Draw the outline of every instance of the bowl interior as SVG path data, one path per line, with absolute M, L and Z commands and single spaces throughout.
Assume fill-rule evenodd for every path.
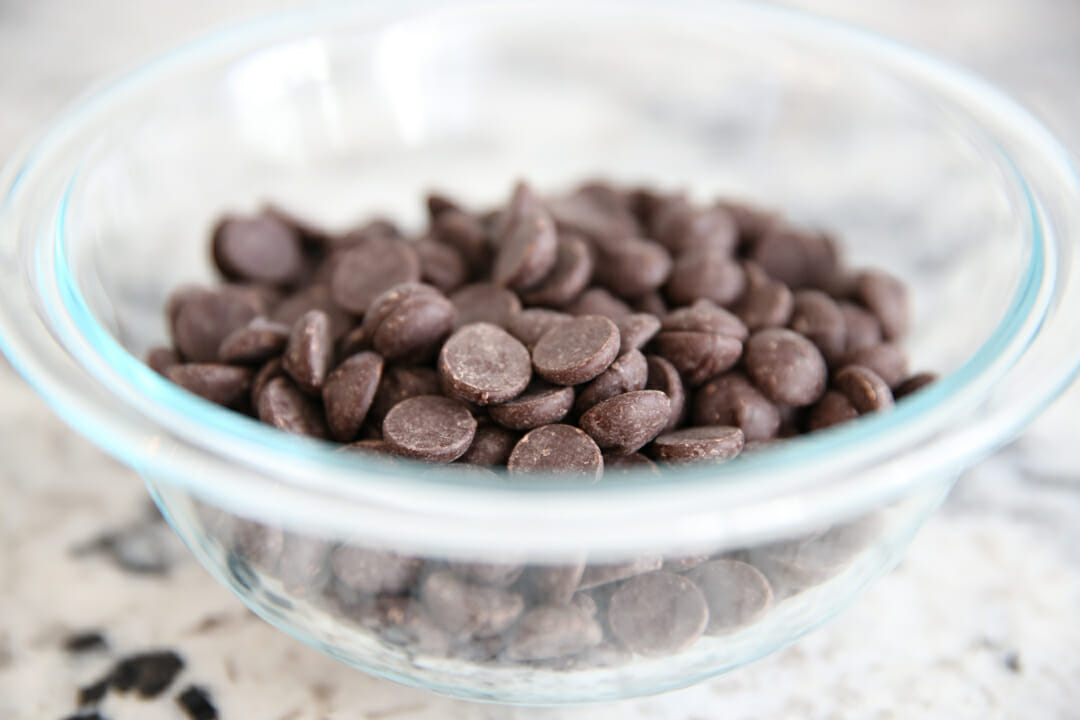
M 1031 232 L 1023 185 L 995 143 L 960 107 L 950 106 L 870 62 L 802 33 L 799 27 L 738 12 L 704 14 L 691 22 L 680 12 L 634 4 L 615 14 L 601 3 L 582 8 L 570 28 L 553 6 L 474 6 L 426 10 L 385 25 L 366 16 L 332 29 L 314 30 L 247 51 L 242 47 L 166 73 L 160 81 L 109 109 L 67 190 L 62 237 L 70 273 L 93 318 L 136 356 L 167 337 L 161 309 L 168 291 L 183 282 L 213 282 L 206 238 L 222 212 L 250 210 L 269 200 L 340 230 L 372 213 L 383 213 L 419 231 L 423 191 L 438 187 L 480 206 L 502 200 L 515 178 L 527 178 L 544 190 L 559 190 L 590 176 L 690 190 L 699 199 L 729 195 L 777 208 L 797 222 L 837 235 L 854 266 L 873 265 L 893 271 L 910 283 L 915 315 L 909 348 L 915 367 L 951 372 L 970 359 L 1004 319 L 1031 261 Z

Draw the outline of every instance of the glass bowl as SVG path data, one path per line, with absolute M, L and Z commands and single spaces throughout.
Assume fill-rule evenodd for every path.
M 2 176 L 0 337 L 12 364 L 71 425 L 140 473 L 163 512 L 203 565 L 265 620 L 365 672 L 465 698 L 531 704 L 608 700 L 677 688 L 737 667 L 792 642 L 837 612 L 893 564 L 960 471 L 1012 437 L 1073 378 L 1080 335 L 1080 286 L 1072 253 L 1080 228 L 1080 186 L 1066 153 L 1035 119 L 977 78 L 884 40 L 797 13 L 753 4 L 584 0 L 454 3 L 412 1 L 324 5 L 248 24 L 189 45 L 130 73 L 79 101 L 8 164 Z M 499 200 L 518 176 L 550 190 L 594 175 L 757 201 L 839 236 L 853 264 L 882 266 L 909 282 L 915 306 L 909 350 L 915 367 L 942 371 L 942 380 L 884 412 L 719 465 L 699 465 L 582 486 L 560 481 L 525 483 L 343 454 L 320 442 L 289 436 L 188 394 L 145 367 L 138 358 L 166 337 L 162 308 L 170 288 L 213 277 L 204 239 L 218 214 L 273 201 L 339 229 L 375 210 L 418 223 L 423 190 L 441 187 L 477 204 Z

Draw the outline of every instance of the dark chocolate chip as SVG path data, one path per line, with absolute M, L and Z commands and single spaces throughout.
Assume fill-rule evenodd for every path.
M 585 566 L 584 562 L 562 565 L 539 565 L 527 567 L 521 583 L 528 598 L 535 600 L 537 604 L 565 604 L 570 602 L 578 588 Z
M 274 378 L 284 376 L 281 358 L 279 357 L 270 360 L 263 364 L 254 377 L 251 383 L 251 392 L 250 397 L 252 407 L 257 407 L 257 399 L 268 382 Z
M 632 578 L 621 585 L 611 598 L 608 613 L 609 624 L 613 633 L 627 648 L 638 654 L 654 657 L 678 652 L 691 646 L 704 632 L 709 616 L 706 600 L 700 589 L 687 578 L 662 570 Z
M 392 288 L 374 300 L 365 316 L 362 331 L 371 342 L 375 350 L 388 360 L 407 359 L 412 362 L 419 362 L 434 355 L 442 341 L 451 333 L 456 317 L 456 307 L 433 286 L 409 283 Z
M 477 424 L 469 410 L 461 403 L 449 398 L 433 395 L 427 395 L 407 399 L 392 408 L 383 421 L 383 438 L 396 453 L 409 457 L 434 462 L 450 462 L 461 456 L 470 447 Z
M 645 445 L 662 431 L 668 421 L 671 410 L 670 401 L 664 392 L 652 390 L 642 390 L 620 394 L 599 402 L 582 415 L 580 425 L 596 442 L 599 447 L 625 454 L 634 452 Z
M 143 698 L 155 697 L 167 689 L 184 665 L 183 660 L 173 651 L 161 651 L 134 655 L 121 660 L 112 670 L 109 677 L 109 684 L 113 689 L 123 692 L 134 691 Z
M 241 367 L 211 363 L 189 363 L 171 366 L 166 373 L 166 377 L 173 382 L 191 392 L 211 402 L 230 407 L 246 400 L 250 391 L 253 373 L 250 369 Z
M 373 401 L 369 416 L 380 423 L 390 409 L 405 399 L 422 395 L 431 395 L 440 393 L 439 379 L 435 371 L 429 368 L 419 367 L 387 366 L 384 370 Z
M 449 297 L 457 312 L 455 327 L 459 328 L 472 323 L 490 323 L 504 328 L 508 327 L 514 315 L 521 311 L 521 301 L 511 290 L 488 283 L 482 282 L 464 286 Z
M 729 369 L 738 361 L 743 351 L 743 343 L 734 337 L 707 332 L 685 331 L 661 331 L 653 341 L 657 353 L 669 361 L 681 374 L 687 384 L 693 386 L 699 385 L 709 378 Z
M 766 612 L 772 601 L 772 590 L 766 577 L 757 569 L 748 563 L 729 559 L 718 559 L 696 566 L 686 574 L 702 591 L 709 608 L 709 620 L 705 630 L 706 635 L 720 635 L 755 622 Z
M 504 220 L 503 232 L 498 239 L 496 255 L 492 272 L 493 282 L 497 285 L 521 289 L 530 287 L 538 283 L 552 270 L 556 261 L 557 239 L 554 221 L 525 184 L 519 183 L 509 204 Z
M 318 395 L 329 370 L 333 355 L 333 344 L 331 339 L 330 320 L 325 312 L 318 310 L 311 310 L 302 315 L 292 327 L 282 359 L 282 368 L 294 381 L 299 388 L 309 394 Z
M 605 477 L 621 476 L 633 473 L 659 476 L 659 467 L 645 455 L 639 452 L 625 454 L 610 452 L 603 452 L 604 471 Z
M 546 386 L 540 385 L 503 404 L 490 406 L 488 411 L 491 419 L 505 427 L 517 430 L 525 430 L 559 422 L 573 408 L 575 392 L 572 387 Z
M 774 402 L 799 407 L 813 404 L 824 394 L 827 377 L 827 370 L 825 360 L 818 348 L 807 338 L 793 331 L 779 328 L 771 328 L 755 332 L 746 343 L 745 362 L 749 376 L 763 393 Z
M 191 720 L 216 720 L 219 716 L 208 691 L 201 687 L 192 685 L 187 687 L 184 691 L 177 696 L 177 703 Z
M 840 302 L 839 306 L 844 318 L 846 334 L 845 352 L 850 353 L 865 347 L 876 345 L 882 342 L 882 332 L 881 325 L 873 314 L 855 304 L 847 302 Z
M 746 326 L 736 315 L 718 306 L 708 299 L 700 299 L 690 305 L 674 310 L 663 317 L 661 321 L 661 330 L 674 331 L 692 331 L 713 333 L 733 337 L 744 342 L 749 334 Z
M 898 386 L 907 377 L 908 369 L 907 355 L 900 346 L 894 343 L 881 343 L 857 349 L 845 355 L 843 359 L 843 365 L 860 365 L 874 371 L 890 388 Z
M 224 220 L 218 225 L 213 234 L 212 244 L 213 256 L 218 268 L 227 279 L 283 285 L 292 284 L 298 280 L 304 268 L 304 260 L 298 234 L 290 227 L 272 215 L 265 214 L 252 217 L 231 217 Z
M 836 391 L 830 390 L 813 406 L 809 416 L 808 429 L 812 432 L 836 425 L 855 418 L 859 415 L 858 411 L 846 396 Z
M 790 321 L 794 306 L 792 291 L 784 284 L 770 278 L 754 264 L 747 262 L 746 267 L 747 284 L 745 292 L 736 305 L 735 312 L 750 331 L 772 327 L 783 327 Z
M 663 434 L 656 438 L 651 446 L 653 457 L 658 460 L 672 462 L 723 461 L 729 460 L 738 455 L 744 445 L 744 437 L 741 429 L 729 426 L 699 426 L 685 428 Z
M 355 247 L 344 251 L 334 260 L 330 284 L 330 292 L 333 299 L 340 307 L 357 315 L 366 312 L 372 301 L 387 290 L 400 283 L 418 282 L 420 278 L 420 263 L 415 249 L 405 242 L 379 237 L 372 237 Z
M 647 360 L 638 350 L 632 350 L 617 358 L 604 372 L 586 386 L 580 393 L 575 404 L 578 413 L 583 413 L 598 403 L 620 394 L 645 389 L 648 373 Z
M 383 360 L 377 353 L 361 352 L 347 359 L 330 373 L 323 385 L 322 394 L 328 426 L 333 437 L 340 442 L 348 442 L 355 438 L 364 422 L 372 405 L 383 372 Z
M 547 331 L 555 326 L 571 319 L 570 315 L 557 311 L 544 308 L 528 308 L 513 316 L 507 328 L 508 331 L 528 348 L 532 348 Z
M 521 595 L 497 587 L 467 583 L 448 571 L 436 571 L 427 576 L 421 584 L 420 595 L 424 605 L 438 624 L 451 633 L 482 638 L 495 636 L 508 628 L 518 619 L 525 607 Z
M 663 429 L 666 433 L 680 426 L 684 420 L 687 411 L 686 402 L 687 398 L 685 389 L 677 368 L 665 358 L 657 355 L 647 355 L 646 359 L 648 371 L 646 388 L 652 390 L 659 390 L 667 395 L 671 404 L 671 412 L 668 422 Z
M 688 305 L 702 298 L 710 300 L 719 305 L 727 305 L 734 302 L 742 295 L 746 285 L 746 275 L 742 267 L 727 255 L 707 251 L 687 253 L 678 257 L 673 266 L 665 290 L 668 298 L 674 305 Z
M 457 249 L 467 266 L 471 277 L 481 277 L 487 273 L 492 261 L 493 249 L 487 231 L 480 220 L 458 209 L 448 209 L 439 213 L 432 225 L 432 231 L 435 239 Z
M 569 313 L 574 316 L 595 315 L 603 316 L 613 320 L 617 320 L 633 312 L 627 304 L 613 295 L 604 288 L 593 287 L 586 290 L 571 303 L 564 308 Z
M 532 361 L 537 373 L 546 380 L 555 384 L 570 385 L 582 383 L 597 377 L 616 359 L 620 345 L 619 329 L 610 319 L 596 315 L 585 315 L 556 326 L 544 334 L 533 349 Z
M 658 290 L 641 295 L 633 300 L 632 305 L 634 311 L 641 313 L 650 314 L 660 318 L 666 315 L 669 309 L 663 296 Z
M 277 377 L 268 381 L 256 401 L 257 412 L 260 420 L 286 432 L 320 438 L 327 438 L 328 432 L 322 409 L 317 401 L 305 395 L 292 381 L 285 377 Z
M 824 292 L 817 290 L 802 290 L 794 294 L 792 315 L 789 324 L 791 329 L 805 336 L 818 346 L 827 361 L 836 362 L 845 353 L 847 338 L 846 325 L 843 312 L 838 304 Z
M 938 379 L 938 374 L 930 372 L 922 372 L 909 377 L 900 383 L 894 391 L 894 399 L 898 400 L 920 390 Z
M 225 337 L 235 330 L 246 325 L 264 309 L 255 296 L 250 294 L 221 290 L 216 292 L 203 292 L 180 303 L 175 315 L 173 334 L 176 347 L 182 357 L 191 362 L 215 362 L 218 358 L 218 349 Z
M 519 438 L 518 434 L 512 432 L 500 426 L 492 424 L 479 425 L 474 435 L 473 441 L 468 450 L 459 458 L 458 462 L 475 465 L 486 466 L 505 466 L 515 445 Z
M 643 239 L 630 237 L 622 239 L 617 242 L 598 245 L 598 257 L 594 274 L 594 279 L 620 297 L 633 298 L 657 289 L 664 285 L 672 271 L 673 261 L 668 251 L 658 243 Z
M 532 372 L 532 365 L 528 351 L 522 343 L 498 326 L 488 323 L 474 323 L 463 327 L 454 332 L 440 350 L 438 372 L 442 388 L 449 395 L 480 405 L 501 404 L 519 395 L 528 387 Z
M 553 424 L 531 430 L 515 446 L 506 465 L 511 475 L 544 474 L 581 476 L 585 479 L 596 480 L 602 475 L 603 467 L 601 451 L 591 437 L 579 428 L 562 424 Z
M 223 339 L 218 351 L 218 356 L 221 362 L 230 363 L 261 363 L 283 352 L 289 337 L 289 327 L 261 317 L 256 317 L 246 325 L 233 331 Z
M 573 605 L 542 605 L 533 608 L 524 613 L 513 628 L 506 649 L 506 657 L 511 660 L 540 660 L 578 654 L 601 643 L 603 636 L 602 629 L 595 619 Z
M 459 251 L 448 244 L 428 236 L 417 241 L 414 246 L 420 265 L 420 274 L 423 281 L 437 288 L 444 293 L 451 293 L 466 283 L 469 277 L 469 269 Z
M 679 255 L 698 252 L 710 252 L 717 255 L 730 256 L 735 250 L 738 240 L 738 230 L 733 217 L 724 208 L 698 208 L 691 205 L 684 197 L 673 197 L 657 203 L 650 219 L 654 236 L 674 254 Z
M 652 314 L 642 313 L 634 313 L 615 320 L 619 330 L 621 342 L 620 347 L 620 355 L 624 355 L 634 350 L 638 350 L 646 345 L 660 329 L 661 323 L 658 317 Z
M 855 279 L 855 295 L 876 317 L 880 323 L 885 338 L 891 340 L 900 338 L 907 332 L 909 321 L 907 290 L 903 283 L 892 275 L 879 270 L 871 270 L 860 273 Z
M 659 569 L 662 564 L 662 559 L 658 556 L 644 556 L 625 562 L 587 565 L 582 575 L 577 590 L 586 590 L 610 584 Z
M 848 365 L 839 371 L 834 378 L 834 386 L 845 397 L 860 414 L 886 409 L 893 405 L 893 397 L 888 385 L 879 375 L 869 368 L 857 365 Z
M 831 280 L 837 269 L 838 255 L 832 242 L 827 236 L 795 229 L 780 223 L 773 223 L 751 247 L 749 258 L 762 267 L 768 275 L 794 290 L 809 287 L 823 287 Z
M 306 313 L 313 310 L 319 310 L 326 313 L 330 321 L 330 334 L 336 340 L 347 333 L 352 326 L 352 319 L 332 300 L 328 286 L 317 284 L 299 290 L 282 301 L 271 313 L 271 319 L 290 328 Z
M 372 549 L 349 545 L 343 545 L 334 549 L 330 556 L 330 563 L 337 581 L 358 592 L 369 594 L 389 594 L 394 595 L 408 592 L 417 581 L 423 566 L 423 560 L 398 554 L 390 551 Z
M 765 440 L 775 436 L 780 426 L 780 415 L 775 405 L 757 390 L 741 373 L 732 372 L 714 378 L 701 387 L 695 397 L 692 420 L 695 425 L 729 425 L 741 428 L 747 440 Z
M 557 240 L 556 255 L 554 264 L 549 273 L 534 286 L 522 292 L 522 300 L 528 305 L 548 305 L 557 307 L 565 305 L 573 300 L 585 290 L 593 273 L 593 262 L 587 245 L 579 236 L 571 234 L 560 234 Z
M 148 352 L 146 358 L 147 365 L 156 372 L 165 376 L 169 368 L 180 363 L 181 359 L 175 351 L 169 348 L 161 347 L 155 347 Z

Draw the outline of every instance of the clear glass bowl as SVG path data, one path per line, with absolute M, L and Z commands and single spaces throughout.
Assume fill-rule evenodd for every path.
M 366 672 L 466 698 L 537 704 L 613 699 L 679 687 L 730 670 L 791 642 L 838 611 L 897 561 L 909 539 L 961 470 L 1009 439 L 1070 381 L 1078 362 L 1080 289 L 1073 254 L 1080 227 L 1080 186 L 1064 150 L 1030 115 L 974 77 L 886 41 L 789 11 L 749 4 L 585 0 L 451 4 L 414 0 L 331 5 L 253 23 L 189 45 L 113 82 L 74 105 L 9 164 L 2 175 L 0 342 L 14 365 L 71 425 L 141 473 L 163 512 L 206 568 L 270 623 Z M 347 456 L 315 441 L 288 436 L 187 394 L 146 368 L 138 358 L 166 335 L 160 307 L 178 283 L 212 279 L 205 238 L 217 215 L 271 200 L 339 228 L 375 210 L 418 222 L 423 190 L 444 187 L 475 203 L 498 200 L 517 176 L 551 190 L 596 175 L 756 200 L 838 234 L 853 262 L 886 267 L 911 283 L 916 315 L 909 348 L 915 367 L 943 371 L 943 380 L 883 413 L 729 462 L 576 486 L 557 481 L 523 484 Z M 605 620 L 621 577 L 659 565 L 682 573 L 693 557 L 717 558 L 747 579 L 712 593 L 710 633 L 696 639 L 700 600 L 639 615 L 631 634 L 654 636 L 652 648 L 623 643 Z M 542 578 L 571 580 L 585 563 L 587 577 L 611 581 L 579 593 L 552 625 L 520 620 L 520 606 L 563 600 Z

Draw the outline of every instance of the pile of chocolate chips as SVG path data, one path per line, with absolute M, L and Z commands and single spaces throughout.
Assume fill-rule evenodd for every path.
M 478 214 L 441 195 L 428 196 L 428 228 L 412 238 L 381 218 L 337 237 L 272 207 L 254 216 L 223 218 L 212 234 L 212 256 L 226 283 L 216 287 L 183 287 L 172 294 L 166 309 L 173 347 L 151 350 L 148 364 L 174 382 L 211 401 L 241 411 L 288 432 L 337 441 L 352 449 L 433 462 L 506 467 L 510 473 L 569 473 L 598 479 L 605 469 L 652 468 L 659 462 L 724 461 L 751 447 L 823 428 L 878 410 L 933 380 L 929 373 L 910 375 L 900 341 L 909 326 L 906 288 L 886 271 L 845 269 L 835 242 L 825 234 L 796 228 L 774 213 L 724 201 L 701 206 L 682 196 L 592 182 L 561 196 L 543 198 L 519 183 L 505 206 Z

